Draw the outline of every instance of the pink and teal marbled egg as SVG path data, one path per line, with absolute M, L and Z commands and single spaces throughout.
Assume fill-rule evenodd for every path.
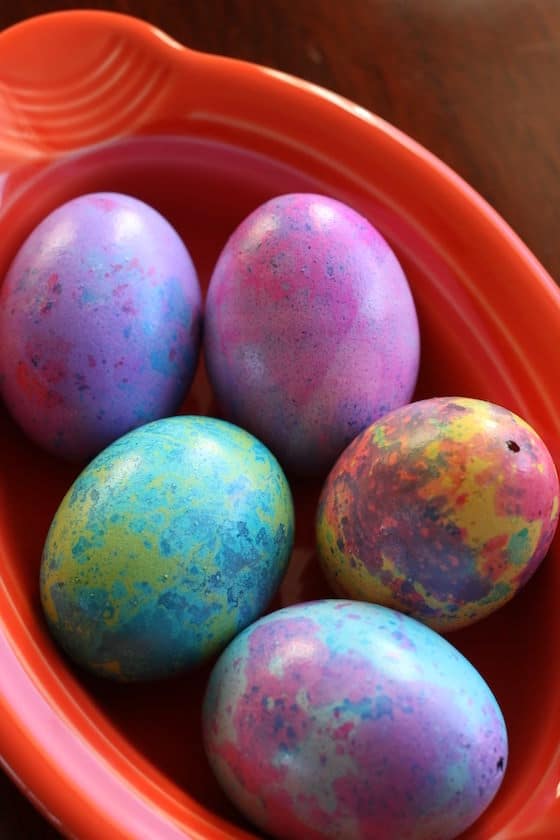
M 207 755 L 219 782 L 236 805 L 263 831 L 278 838 L 372 840 L 452 840 L 477 819 L 498 792 L 507 764 L 507 735 L 503 717 L 492 692 L 473 666 L 450 644 L 426 626 L 387 607 L 327 599 L 286 608 L 257 621 L 238 636 L 223 652 L 212 673 L 204 705 L 203 720 Z
M 13 261 L 0 291 L 0 391 L 12 415 L 31 439 L 55 455 L 85 461 L 121 435 L 142 424 L 176 411 L 193 377 L 198 357 L 201 315 L 201 293 L 193 262 L 178 234 L 158 212 L 135 198 L 111 192 L 81 196 L 52 211 L 27 238 Z
M 227 417 L 265 441 L 287 470 L 303 474 L 325 474 L 346 445 L 364 428 L 389 410 L 409 402 L 416 382 L 419 358 L 419 329 L 411 292 L 399 262 L 385 239 L 368 221 L 348 206 L 324 196 L 312 194 L 289 194 L 272 199 L 255 210 L 236 229 L 223 250 L 211 278 L 206 305 L 205 354 L 211 382 Z

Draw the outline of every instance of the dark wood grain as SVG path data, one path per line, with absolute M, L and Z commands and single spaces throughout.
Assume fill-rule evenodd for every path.
M 278 68 L 332 89 L 373 110 L 427 146 L 461 174 L 486 197 L 521 236 L 557 281 L 560 277 L 558 210 L 560 203 L 560 0 L 376 0 L 345 0 L 344 4 L 325 0 L 161 0 L 115 0 L 111 2 L 46 2 L 22 0 L 16 4 L 0 3 L 0 28 L 41 12 L 79 7 L 111 9 L 145 18 L 192 48 L 243 58 Z M 57 837 L 5 778 L 0 778 L 0 836 L 5 840 Z

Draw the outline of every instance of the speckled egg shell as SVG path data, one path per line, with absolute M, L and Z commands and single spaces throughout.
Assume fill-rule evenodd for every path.
M 161 215 L 142 202 L 128 196 L 104 193 L 81 196 L 57 208 L 32 232 L 15 257 L 0 292 L 0 389 L 11 414 L 31 439 L 54 454 L 74 460 L 86 460 L 125 432 L 146 422 L 175 412 L 194 376 L 200 341 L 201 295 L 197 276 L 187 249 L 175 231 Z
M 199 417 L 174 417 L 140 427 L 112 444 L 83 471 L 60 504 L 47 537 L 41 567 L 41 599 L 49 627 L 59 643 L 76 662 L 101 675 L 125 681 L 159 678 L 190 668 L 216 653 L 238 632 L 263 613 L 281 580 L 293 543 L 293 510 L 290 489 L 276 460 L 262 444 L 249 434 L 221 420 Z
M 371 604 L 326 600 L 286 608 L 257 621 L 228 646 L 213 669 L 203 709 L 205 745 L 210 764 L 228 796 L 259 828 L 278 838 L 373 840 L 451 840 L 472 823 L 490 803 L 502 782 L 507 760 L 507 735 L 502 714 L 488 686 L 474 668 L 456 649 L 426 626 L 393 610 Z
M 363 217 L 340 202 L 315 194 L 289 194 L 270 200 L 247 217 L 229 239 L 213 272 L 206 301 L 205 354 L 211 382 L 226 415 L 258 436 L 269 446 L 287 470 L 301 474 L 325 474 L 343 449 L 357 433 L 386 412 L 409 401 L 416 382 L 419 358 L 419 333 L 416 312 L 408 283 L 393 251 L 375 228 Z
M 442 632 L 466 626 L 486 616 L 510 600 L 538 568 L 552 540 L 558 519 L 559 497 L 558 475 L 551 457 L 542 440 L 526 422 L 504 408 L 475 399 L 437 398 L 412 404 L 391 413 L 365 431 L 344 452 L 330 474 L 322 492 L 317 515 L 318 550 L 326 576 L 337 593 L 390 606 L 410 614 Z

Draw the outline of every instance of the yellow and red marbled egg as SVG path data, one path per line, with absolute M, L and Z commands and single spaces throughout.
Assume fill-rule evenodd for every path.
M 333 590 L 345 596 L 387 605 L 410 614 L 439 631 L 456 629 L 474 623 L 508 602 L 533 574 L 548 551 L 558 521 L 559 499 L 558 475 L 550 453 L 537 433 L 523 420 L 506 409 L 486 402 L 467 398 L 436 398 L 417 402 L 391 412 L 360 434 L 339 458 L 323 487 L 317 515 L 317 538 L 320 561 Z

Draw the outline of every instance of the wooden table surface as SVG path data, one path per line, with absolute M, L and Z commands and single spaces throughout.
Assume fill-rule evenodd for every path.
M 111 9 L 145 18 L 190 47 L 246 59 L 287 71 L 341 93 L 392 122 L 434 152 L 467 179 L 513 226 L 556 280 L 560 280 L 560 234 L 558 225 L 560 204 L 560 0 L 296 0 L 115 0 L 111 2 L 42 2 L 38 0 L 19 0 L 18 4 L 0 3 L 0 29 L 40 12 L 79 7 Z M 59 837 L 0 773 L 0 837 L 4 840 Z

